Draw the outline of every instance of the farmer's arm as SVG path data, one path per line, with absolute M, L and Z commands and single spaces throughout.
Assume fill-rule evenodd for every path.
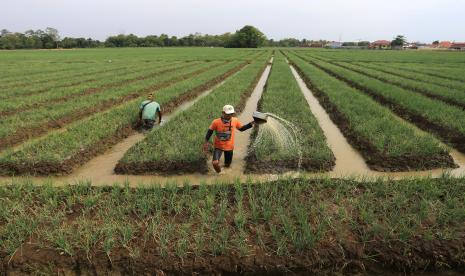
M 205 138 L 205 141 L 203 147 L 204 152 L 208 152 L 209 148 L 209 146 L 210 142 L 209 142 L 211 135 L 212 137 L 213 132 L 216 128 L 216 126 L 214 122 L 212 122 L 212 123 L 207 131 Z
M 159 124 L 161 124 L 162 118 L 162 113 L 160 107 L 157 111 L 157 112 L 159 119 Z
M 245 125 L 242 125 L 239 121 L 238 124 L 236 126 L 237 129 L 242 132 L 247 130 L 251 128 L 252 128 L 255 123 L 254 121 L 251 122 Z
M 213 131 L 214 130 L 208 129 L 205 137 L 205 141 L 208 142 L 209 142 L 211 135 L 212 137 Z
M 139 106 L 139 111 L 138 116 L 139 120 L 142 120 L 143 107 L 143 103 L 145 102 L 142 102 Z

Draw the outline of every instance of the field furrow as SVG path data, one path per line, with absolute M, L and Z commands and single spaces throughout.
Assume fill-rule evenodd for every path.
M 426 131 L 432 132 L 443 139 L 446 142 L 451 144 L 459 150 L 465 153 L 465 112 L 461 109 L 406 90 L 363 75 L 331 64 L 315 60 L 310 60 L 311 63 L 321 69 L 335 77 L 368 94 L 382 104 L 387 105 L 390 109 L 401 117 L 410 121 Z
M 142 141 L 133 146 L 118 163 L 115 170 L 119 173 L 142 174 L 149 174 L 199 172 L 204 173 L 208 171 L 206 162 L 208 157 L 200 150 L 204 141 L 205 133 L 212 120 L 221 114 L 219 112 L 226 103 L 234 105 L 237 112 L 241 111 L 246 102 L 242 99 L 249 97 L 265 68 L 269 56 L 259 58 L 254 62 L 232 77 L 226 82 L 213 90 L 210 94 L 201 99 L 187 110 L 182 112 L 157 131 L 152 132 Z
M 296 56 L 291 54 L 289 58 L 307 84 L 331 118 L 352 145 L 360 151 L 370 168 L 379 171 L 397 171 L 420 170 L 442 167 L 455 167 L 454 163 L 447 150 L 431 135 L 418 132 L 409 124 L 393 115 L 389 109 L 383 107 L 366 95 L 330 75 L 324 71 Z
M 131 100 L 106 112 L 102 112 L 82 121 L 67 126 L 65 132 L 52 133 L 42 139 L 28 143 L 16 152 L 7 152 L 0 157 L 0 173 L 13 175 L 22 174 L 36 174 L 41 175 L 70 173 L 75 168 L 115 144 L 133 131 L 132 126 L 137 121 L 138 105 L 146 96 L 140 95 Z M 201 92 L 219 83 L 244 67 L 246 63 L 239 61 L 235 62 L 229 62 L 222 66 L 215 66 L 203 71 L 184 75 L 156 87 L 152 87 L 150 91 L 157 90 L 155 98 L 162 106 L 164 113 L 168 113 L 185 101 L 195 98 Z
M 283 55 L 279 51 L 275 55 L 270 75 L 267 81 L 266 87 L 259 102 L 259 111 L 267 113 L 271 113 L 289 122 L 295 126 L 294 133 L 297 137 L 278 137 L 284 133 L 275 133 L 269 130 L 265 124 L 263 130 L 259 126 L 253 130 L 251 142 L 249 146 L 249 153 L 246 159 L 246 172 L 263 173 L 270 173 L 283 172 L 291 170 L 320 171 L 329 171 L 334 165 L 334 156 L 326 143 L 326 139 L 316 119 L 312 113 Z M 284 138 L 291 139 L 294 145 L 294 148 L 284 143 Z M 266 132 L 261 135 L 260 141 L 256 141 L 260 130 Z

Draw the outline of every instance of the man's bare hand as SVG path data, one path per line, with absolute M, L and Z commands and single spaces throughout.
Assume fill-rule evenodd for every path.
M 203 146 L 203 151 L 206 153 L 208 153 L 210 148 L 210 141 L 209 143 L 208 141 L 204 143 Z

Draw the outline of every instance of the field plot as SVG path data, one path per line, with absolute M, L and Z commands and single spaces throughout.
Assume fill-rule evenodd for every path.
M 398 71 L 396 70 L 386 70 L 375 68 L 373 69 L 369 66 L 359 66 L 350 64 L 338 63 L 332 63 L 334 64 L 367 76 L 375 78 L 381 81 L 401 87 L 411 91 L 417 92 L 434 99 L 438 99 L 452 105 L 455 105 L 462 108 L 465 108 L 465 86 L 463 91 L 456 89 L 447 87 L 444 85 L 440 85 L 426 82 L 428 81 L 421 78 L 414 79 L 406 77 L 393 71 Z M 447 83 L 447 80 L 442 82 Z
M 202 185 L 194 189 L 188 182 L 183 188 L 172 185 L 163 188 L 157 185 L 135 188 L 126 186 L 94 187 L 82 183 L 63 187 L 35 186 L 29 182 L 0 187 L 0 258 L 5 274 L 55 274 L 74 271 L 84 274 L 155 274 L 163 271 L 168 274 L 270 273 L 335 274 L 360 272 L 366 274 L 387 271 L 433 271 L 447 268 L 463 271 L 465 244 L 463 224 L 465 220 L 465 183 L 463 179 L 436 179 L 364 182 L 338 179 L 286 180 L 275 182 Z
M 66 84 L 34 91 L 21 90 L 17 91 L 13 91 L 15 97 L 9 97 L 3 100 L 0 106 L 0 113 L 4 116 L 14 114 L 22 111 L 49 105 L 56 103 L 70 101 L 79 97 L 96 94 L 106 89 L 115 88 L 163 74 L 165 74 L 200 63 L 175 63 L 157 64 L 149 66 L 144 66 L 130 67 L 121 72 L 117 73 L 113 71 L 102 74 L 94 74 L 92 80 L 79 77 L 75 79 L 68 79 L 63 82 L 71 82 L 70 85 Z
M 166 125 L 157 131 L 150 133 L 147 138 L 130 149 L 118 164 L 115 170 L 119 173 L 141 174 L 148 173 L 171 173 L 194 172 L 207 172 L 207 156 L 201 152 L 201 146 L 204 141 L 205 132 L 213 119 L 221 115 L 219 112 L 226 103 L 234 105 L 236 110 L 239 113 L 245 104 L 246 99 L 250 96 L 260 77 L 270 56 L 265 55 L 246 67 L 226 82 L 214 90 L 208 95 L 197 102 L 190 108 L 177 116 Z
M 405 122 L 393 116 L 389 110 L 381 106 L 367 96 L 291 53 L 288 57 L 300 73 L 307 85 L 317 97 L 332 119 L 338 126 L 354 147 L 361 152 L 370 168 L 375 170 L 390 171 L 421 170 L 442 167 L 450 167 L 455 165 L 448 152 L 435 138 L 430 135 L 419 133 Z
M 465 91 L 465 82 L 448 79 L 441 77 L 435 76 L 431 74 L 427 74 L 420 72 L 412 72 L 410 68 L 415 68 L 415 66 L 409 65 L 408 66 L 396 64 L 391 64 L 383 65 L 385 64 L 367 63 L 359 63 L 353 62 L 352 64 L 369 68 L 377 70 L 382 72 L 400 77 L 406 79 L 414 80 L 448 88 L 461 91 Z M 455 69 L 454 71 L 457 73 L 463 70 L 461 69 Z M 443 71 L 447 69 L 445 68 L 440 70 Z
M 334 165 L 334 157 L 331 151 L 328 147 L 323 133 L 311 111 L 291 71 L 282 54 L 279 51 L 275 56 L 270 75 L 267 82 L 265 90 L 259 103 L 259 111 L 267 113 L 271 113 L 295 125 L 297 138 L 290 144 L 283 140 L 282 133 L 279 132 L 275 133 L 271 131 L 262 134 L 260 141 L 256 141 L 259 130 L 255 129 L 252 135 L 252 139 L 246 167 L 246 172 L 264 172 L 271 173 L 282 172 L 288 170 L 298 170 L 300 164 L 300 169 L 308 171 L 329 171 Z M 270 120 L 269 124 L 274 124 Z
M 324 71 L 354 87 L 368 94 L 382 104 L 386 105 L 397 114 L 405 119 L 410 121 L 426 131 L 432 132 L 446 142 L 451 144 L 459 150 L 465 153 L 465 112 L 460 108 L 448 104 L 438 100 L 432 99 L 414 92 L 344 68 L 322 61 L 307 56 L 307 60 Z
M 106 88 L 101 91 L 80 97 L 71 104 L 67 102 L 59 102 L 52 104 L 5 117 L 0 123 L 0 149 L 13 145 L 35 136 L 45 133 L 50 129 L 59 128 L 66 124 L 107 109 L 117 105 L 139 97 L 157 89 L 157 87 L 165 85 L 188 76 L 194 76 L 202 72 L 209 70 L 213 65 L 206 63 L 202 63 L 197 65 L 184 67 L 172 74 L 155 74 L 150 77 L 129 84 L 111 88 Z M 216 66 L 219 66 L 225 62 L 216 62 Z
M 104 113 L 100 113 L 84 121 L 68 126 L 65 132 L 54 133 L 40 140 L 26 144 L 21 150 L 0 157 L 0 167 L 6 174 L 21 174 L 28 173 L 35 174 L 68 173 L 76 166 L 81 164 L 131 132 L 131 128 L 136 119 L 138 104 L 146 96 L 142 94 L 133 100 Z M 214 67 L 203 73 L 196 75 L 194 80 L 189 77 L 183 80 L 166 83 L 166 88 L 154 89 L 157 101 L 165 107 L 166 113 L 176 106 L 212 85 L 219 82 L 243 67 L 246 63 L 238 61 L 229 63 L 219 67 Z
M 120 63 L 117 70 L 109 72 L 93 72 L 94 80 L 84 81 L 78 84 L 60 88 L 61 83 L 54 83 L 54 88 L 46 90 L 42 87 L 38 90 L 27 90 L 35 86 L 19 87 L 0 103 L 2 115 L 0 134 L 0 149 L 5 149 L 0 154 L 0 170 L 2 174 L 12 175 L 25 174 L 38 174 L 42 175 L 70 173 L 73 169 L 100 153 L 134 131 L 132 126 L 136 120 L 138 104 L 145 98 L 148 92 L 155 92 L 156 100 L 162 104 L 165 112 L 169 112 L 182 103 L 194 98 L 202 92 L 229 77 L 260 56 L 265 55 L 264 51 L 243 51 L 233 51 L 234 55 L 225 55 L 215 60 L 199 58 L 204 54 L 183 59 L 160 55 L 152 60 L 141 60 L 140 64 L 130 63 L 124 68 Z M 83 81 L 82 72 L 60 82 L 64 85 L 68 82 Z M 52 130 L 61 128 L 58 132 Z M 21 145 L 13 148 L 17 144 Z

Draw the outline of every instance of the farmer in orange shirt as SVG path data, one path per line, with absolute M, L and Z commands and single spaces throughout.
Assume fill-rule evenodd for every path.
M 253 127 L 256 123 L 253 121 L 243 126 L 236 117 L 232 117 L 235 113 L 233 105 L 224 105 L 222 115 L 220 118 L 213 120 L 207 132 L 206 136 L 206 140 L 204 144 L 204 150 L 208 151 L 210 142 L 209 141 L 214 131 L 216 134 L 214 142 L 214 147 L 213 158 L 212 163 L 214 168 L 217 173 L 221 172 L 221 168 L 219 164 L 219 160 L 224 151 L 225 157 L 225 167 L 230 167 L 232 161 L 234 145 L 234 130 L 235 128 L 242 132 Z

